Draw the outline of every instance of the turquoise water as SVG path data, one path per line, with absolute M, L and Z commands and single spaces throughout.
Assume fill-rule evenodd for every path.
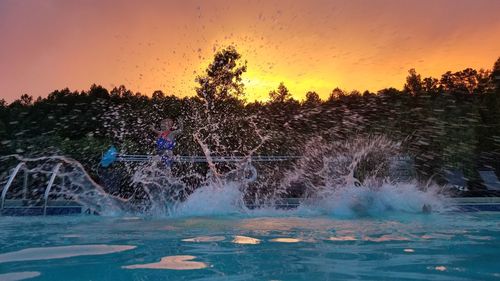
M 375 280 L 500 280 L 500 213 L 446 213 L 442 214 L 389 214 L 378 217 L 341 219 L 328 216 L 266 215 L 253 216 L 245 215 L 151 219 L 132 217 L 111 218 L 101 217 L 48 217 L 44 218 L 0 217 L 0 280 L 235 280 L 350 280 L 354 279 Z

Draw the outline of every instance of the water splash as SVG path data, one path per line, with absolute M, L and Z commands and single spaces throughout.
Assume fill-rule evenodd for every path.
M 176 216 L 215 216 L 237 214 L 243 214 L 248 213 L 248 210 L 243 199 L 244 193 L 239 190 L 239 183 L 231 182 L 227 182 L 221 186 L 217 185 L 210 185 L 201 187 L 194 191 L 186 200 L 176 205 L 176 208 L 172 209 L 171 215 Z
M 408 169 L 404 175 L 401 174 L 401 159 L 411 159 L 402 154 L 399 143 L 392 141 L 384 136 L 367 136 L 345 141 L 328 142 L 320 137 L 312 139 L 305 147 L 304 154 L 293 169 L 286 172 L 278 193 L 281 197 L 285 197 L 299 187 L 301 191 L 301 205 L 299 209 L 303 212 L 312 212 L 343 217 L 377 216 L 390 212 L 399 212 L 418 213 L 444 210 L 444 196 L 440 194 L 441 189 L 437 186 L 432 184 L 419 182 L 414 173 L 409 167 L 402 167 Z
M 104 215 L 137 214 L 151 216 L 205 216 L 238 214 L 239 215 L 270 215 L 311 214 L 350 217 L 378 216 L 391 212 L 417 213 L 444 210 L 445 204 L 437 186 L 420 184 L 415 177 L 404 180 L 393 177 L 391 161 L 400 154 L 399 144 L 380 136 L 355 139 L 351 141 L 327 142 L 321 138 L 314 138 L 305 145 L 304 154 L 291 168 L 282 170 L 267 167 L 268 177 L 261 177 L 257 182 L 249 183 L 235 176 L 242 163 L 224 172 L 220 169 L 214 174 L 210 168 L 205 176 L 201 176 L 192 166 L 173 169 L 166 169 L 156 160 L 133 167 L 128 165 L 130 173 L 130 184 L 136 193 L 128 197 L 113 195 L 94 181 L 77 161 L 64 157 L 55 156 L 28 159 L 17 156 L 11 156 L 20 161 L 31 163 L 41 163 L 30 169 L 30 173 L 49 173 L 43 166 L 58 160 L 67 166 L 58 176 L 69 181 L 69 186 L 60 185 L 51 196 L 69 198 L 95 210 Z M 295 197 L 301 205 L 291 210 L 277 210 L 284 198 Z M 186 177 L 198 178 L 199 186 L 193 187 L 186 184 Z M 277 175 L 281 175 L 281 181 L 275 181 Z M 271 179 L 273 185 L 269 185 Z
M 354 187 L 337 190 L 322 198 L 315 200 L 305 200 L 301 206 L 302 211 L 315 211 L 322 214 L 338 217 L 350 218 L 361 217 L 378 217 L 390 214 L 407 213 L 413 214 L 433 212 L 441 212 L 446 210 L 445 196 L 438 194 L 439 189 L 436 187 L 430 188 L 425 191 L 420 188 L 417 183 L 403 183 L 393 184 L 385 183 L 376 188 Z
M 274 214 L 315 214 L 354 217 L 373 216 L 392 211 L 401 212 L 420 212 L 424 209 L 442 210 L 441 197 L 435 188 L 422 183 L 410 172 L 407 177 L 400 177 L 395 171 L 397 159 L 408 157 L 401 148 L 401 144 L 381 135 L 363 135 L 353 134 L 365 121 L 360 116 L 346 108 L 342 108 L 341 126 L 326 132 L 315 132 L 305 141 L 298 138 L 295 142 L 297 147 L 273 149 L 266 146 L 271 138 L 282 137 L 282 131 L 271 129 L 263 130 L 265 121 L 252 114 L 238 112 L 238 106 L 219 108 L 205 104 L 192 103 L 189 112 L 193 112 L 193 116 L 182 116 L 186 127 L 180 141 L 187 144 L 177 149 L 176 153 L 186 155 L 203 155 L 207 160 L 207 164 L 177 163 L 170 168 L 164 167 L 159 159 L 144 163 L 119 163 L 108 169 L 97 169 L 99 184 L 84 170 L 82 165 L 75 160 L 59 156 L 32 158 L 13 156 L 16 160 L 31 163 L 30 173 L 47 175 L 51 171 L 45 168 L 58 161 L 64 163 L 64 168 L 58 177 L 69 185 L 59 184 L 51 196 L 71 199 L 104 215 L 116 215 L 129 214 L 159 217 L 166 216 L 194 216 L 240 214 L 251 215 Z M 152 123 L 161 116 L 154 117 L 148 112 L 138 113 L 123 105 L 104 112 L 105 127 L 110 129 L 106 133 L 120 145 L 123 153 L 152 153 L 144 150 L 153 147 L 153 139 L 143 124 Z M 264 152 L 272 155 L 276 153 L 299 153 L 300 159 L 282 163 L 250 163 L 251 156 Z M 318 114 L 317 108 L 292 115 L 284 125 L 290 130 Z M 287 198 L 294 198 L 301 206 L 293 210 L 277 210 Z M 214 156 L 244 157 L 242 162 L 214 162 Z M 259 176 L 255 182 L 247 180 L 246 173 L 253 164 L 257 167 Z M 129 145 L 126 140 L 142 135 L 137 146 Z M 137 132 L 129 131 L 129 127 L 140 128 Z M 338 117 L 336 111 L 327 113 Z
M 304 192 L 302 197 L 327 197 L 339 189 L 361 186 L 372 188 L 379 185 L 383 182 L 398 179 L 390 179 L 390 174 L 389 167 L 391 160 L 398 155 L 399 149 L 399 144 L 391 141 L 385 137 L 381 136 L 358 138 L 347 141 L 339 141 L 329 142 L 320 137 L 313 138 L 305 145 L 304 153 L 293 169 L 285 173 L 285 177 L 282 183 L 282 192 L 287 192 L 287 189 L 294 185 L 300 185 Z
M 441 188 L 436 185 L 420 183 L 411 171 L 405 177 L 393 170 L 398 166 L 393 163 L 401 159 L 400 145 L 382 136 L 355 139 L 348 142 L 343 141 L 328 143 L 320 138 L 313 139 L 307 144 L 301 159 L 290 169 L 282 173 L 283 178 L 278 186 L 267 186 L 268 181 L 265 179 L 256 183 L 258 189 L 269 189 L 268 193 L 255 193 L 255 188 L 253 191 L 239 188 L 238 182 L 225 182 L 220 188 L 217 184 L 205 186 L 197 190 L 184 202 L 180 204 L 174 215 L 226 215 L 230 214 L 261 215 L 311 214 L 350 217 L 381 216 L 390 213 L 423 213 L 446 210 L 444 195 L 440 194 Z M 286 198 L 292 197 L 296 188 L 300 188 L 299 208 L 291 210 L 275 210 Z M 249 203 L 261 202 L 251 209 L 245 206 Z M 261 196 L 253 200 L 252 196 Z

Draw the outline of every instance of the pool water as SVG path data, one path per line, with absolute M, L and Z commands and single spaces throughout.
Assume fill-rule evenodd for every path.
M 131 217 L 110 218 L 102 217 L 0 217 L 0 280 L 262 280 L 496 280 L 500 279 L 500 213 L 442 213 L 438 214 L 389 214 L 378 217 L 341 219 L 329 216 L 285 215 L 244 215 L 166 218 L 158 219 Z

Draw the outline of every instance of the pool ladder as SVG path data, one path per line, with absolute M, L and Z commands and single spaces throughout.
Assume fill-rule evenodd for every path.
M 13 170 L 8 179 L 2 190 L 0 198 L 0 215 L 3 214 L 6 209 L 6 196 L 14 181 L 14 180 L 22 169 L 24 173 L 23 183 L 22 194 L 22 201 L 27 201 L 28 185 L 28 179 L 30 172 L 26 165 L 26 162 L 20 162 Z M 52 169 L 50 173 L 50 177 L 44 191 L 43 196 L 43 203 L 41 216 L 42 215 L 46 216 L 48 208 L 51 208 L 48 204 L 49 202 L 49 195 L 54 184 L 54 182 L 63 163 L 59 161 Z M 70 208 L 78 206 L 81 208 L 81 206 L 73 204 L 69 204 L 67 203 L 60 206 L 52 207 L 52 208 Z M 23 209 L 21 203 L 21 207 L 16 207 L 16 209 Z M 76 213 L 74 208 L 72 213 Z M 30 208 L 28 205 L 25 209 Z M 68 202 L 72 203 L 71 201 Z

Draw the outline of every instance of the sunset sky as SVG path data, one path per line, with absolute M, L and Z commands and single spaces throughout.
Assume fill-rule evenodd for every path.
M 376 90 L 391 86 L 402 88 L 408 69 L 414 68 L 424 76 L 438 76 L 447 70 L 456 71 L 469 67 L 489 69 L 500 55 L 500 0 L 344 0 L 275 0 L 248 1 L 238 0 L 175 1 L 47 0 L 0 0 L 0 97 L 10 102 L 24 93 L 43 97 L 53 90 L 68 87 L 72 90 L 85 90 L 95 83 L 110 89 L 121 84 L 134 91 L 150 95 L 155 89 L 180 96 L 194 95 L 195 75 L 202 73 L 211 60 L 215 50 L 228 45 L 234 45 L 248 63 L 248 72 L 244 75 L 248 100 L 266 99 L 270 90 L 275 89 L 282 80 L 297 99 L 303 99 L 307 90 L 315 90 L 324 98 L 337 86 L 347 90 Z

